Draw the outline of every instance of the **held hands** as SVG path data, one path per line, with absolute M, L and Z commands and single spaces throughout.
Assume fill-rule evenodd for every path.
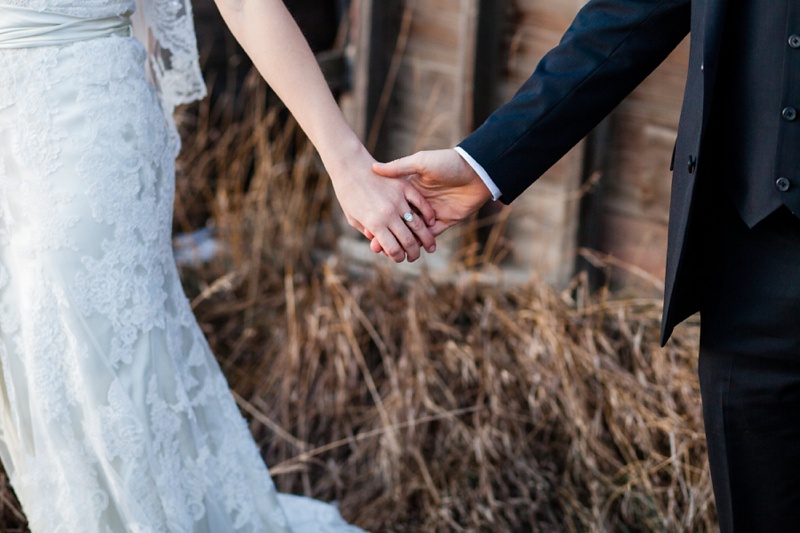
M 359 149 L 355 156 L 342 161 L 339 165 L 326 165 L 331 176 L 337 198 L 342 207 L 349 224 L 361 232 L 396 262 L 401 262 L 405 259 L 412 262 L 419 258 L 421 245 L 430 253 L 435 252 L 435 238 L 429 226 L 435 222 L 435 212 L 419 191 L 408 180 L 389 180 L 372 172 L 371 166 L 378 163 L 364 149 Z
M 470 186 L 455 179 L 461 161 L 453 160 L 440 169 L 433 156 L 418 155 L 391 164 L 376 167 L 390 176 L 416 174 L 421 193 L 407 180 L 387 180 L 369 170 L 375 162 L 348 124 L 331 94 L 313 53 L 283 2 L 276 0 L 246 2 L 217 0 L 217 4 L 224 19 L 266 80 L 285 103 L 318 151 L 332 180 L 335 192 L 349 223 L 374 242 L 372 246 L 382 250 L 395 261 L 416 260 L 420 254 L 420 244 L 431 253 L 435 250 L 434 230 L 442 231 L 463 217 L 458 210 L 469 210 L 471 203 L 479 206 L 488 197 L 487 193 L 479 200 L 467 201 Z M 424 195 L 430 195 L 434 208 L 426 201 Z M 442 220 L 430 229 L 437 216 Z M 453 150 L 452 157 L 461 158 Z
M 267 82 L 285 103 L 318 151 L 332 180 L 335 192 L 350 224 L 370 238 L 375 239 L 391 258 L 399 262 L 406 259 L 413 262 L 420 256 L 420 244 L 430 251 L 434 250 L 435 240 L 425 221 L 434 220 L 434 212 L 412 185 L 404 180 L 387 180 L 371 172 L 371 165 L 375 162 L 344 118 L 326 83 L 315 57 L 284 3 L 278 0 L 264 0 L 252 2 L 233 0 L 216 0 L 220 13 Z M 411 213 L 408 223 L 403 217 L 406 213 Z
M 385 164 L 375 163 L 372 168 L 376 173 L 386 177 L 409 179 L 387 180 L 413 184 L 426 202 L 426 206 L 435 212 L 435 221 L 429 230 L 433 235 L 437 236 L 447 229 L 460 222 L 476 211 L 491 198 L 491 193 L 479 176 L 454 149 L 447 150 L 423 151 Z M 395 256 L 383 246 L 383 241 L 372 238 L 371 249 L 377 253 L 383 251 L 396 260 Z M 429 221 L 434 217 L 425 211 L 424 218 Z

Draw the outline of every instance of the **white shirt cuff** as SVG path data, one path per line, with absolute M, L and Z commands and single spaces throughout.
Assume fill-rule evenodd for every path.
M 466 152 L 461 147 L 457 146 L 454 149 L 470 166 L 479 176 L 491 193 L 493 200 L 498 200 L 502 195 L 502 193 L 483 167 Z

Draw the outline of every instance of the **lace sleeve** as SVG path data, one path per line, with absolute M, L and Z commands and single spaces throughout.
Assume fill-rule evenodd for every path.
M 207 92 L 199 66 L 199 58 L 190 0 L 136 0 L 137 8 L 132 18 L 133 33 L 147 48 L 147 75 L 155 87 L 165 112 L 170 118 L 176 106 L 203 98 Z

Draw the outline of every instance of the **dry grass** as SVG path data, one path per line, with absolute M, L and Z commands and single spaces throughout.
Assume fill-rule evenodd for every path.
M 199 106 L 180 160 L 176 227 L 184 230 L 211 216 L 226 249 L 209 264 L 183 272 L 188 295 L 281 489 L 339 502 L 346 518 L 371 531 L 701 531 L 714 529 L 715 519 L 702 428 L 695 359 L 696 327 L 683 328 L 665 350 L 657 346 L 660 303 L 589 296 L 581 279 L 561 295 L 536 282 L 510 291 L 464 275 L 452 284 L 400 277 L 390 268 L 352 276 L 333 248 L 336 234 L 330 221 L 331 192 L 310 148 L 291 125 L 284 128 L 264 103 L 263 86 L 251 80 L 246 98 L 251 103 L 241 122 L 207 104 Z M 21 528 L 7 488 L 0 496 L 3 531 Z

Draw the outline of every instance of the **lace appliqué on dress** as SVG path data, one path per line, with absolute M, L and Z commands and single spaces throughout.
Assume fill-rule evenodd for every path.
M 2 399 L 13 419 L 2 421 L 0 452 L 34 531 L 113 533 L 132 531 L 181 533 L 289 531 L 271 479 L 184 296 L 170 246 L 177 141 L 141 68 L 146 52 L 137 40 L 114 36 L 65 46 L 0 52 L 0 242 L 0 361 L 3 370 Z
M 189 0 L 136 0 L 137 9 L 133 17 L 133 26 L 134 34 L 147 48 L 147 73 L 156 88 L 166 115 L 172 121 L 172 113 L 176 106 L 204 98 L 206 91 L 206 87 L 200 70 L 196 36 L 193 22 L 191 4 Z

